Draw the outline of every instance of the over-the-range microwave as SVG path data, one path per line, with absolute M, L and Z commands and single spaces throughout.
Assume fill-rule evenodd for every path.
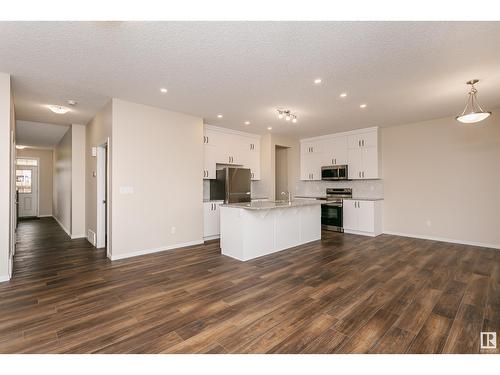
M 347 180 L 348 178 L 348 165 L 336 165 L 332 166 L 325 166 L 321 168 L 321 179 L 324 180 Z

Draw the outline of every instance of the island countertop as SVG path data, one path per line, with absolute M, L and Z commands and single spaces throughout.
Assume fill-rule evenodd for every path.
M 286 201 L 256 201 L 240 203 L 234 203 L 224 204 L 220 206 L 222 207 L 237 208 L 253 210 L 264 210 L 268 209 L 289 208 L 309 206 L 316 205 L 321 205 L 321 201 L 311 200 L 310 201 L 304 200 L 294 200 L 290 202 Z

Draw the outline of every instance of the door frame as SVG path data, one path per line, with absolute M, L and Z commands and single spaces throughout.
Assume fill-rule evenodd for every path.
M 39 208 L 40 204 L 40 182 L 41 170 L 40 159 L 39 157 L 19 156 L 18 156 L 16 152 L 16 156 L 14 166 L 14 171 L 16 170 L 17 170 L 17 159 L 28 159 L 37 160 L 37 187 L 36 185 L 37 191 L 37 200 L 36 217 L 39 217 L 40 212 Z M 13 175 L 16 176 L 15 171 Z M 14 189 L 15 187 L 15 181 L 14 183 Z
M 96 248 L 106 248 L 106 253 L 108 258 L 111 258 L 110 233 L 110 161 L 110 141 L 108 137 L 104 142 L 100 143 L 96 148 L 96 189 L 97 187 L 96 196 L 97 213 L 96 228 Z M 103 204 L 101 204 L 105 197 L 106 198 L 105 209 Z

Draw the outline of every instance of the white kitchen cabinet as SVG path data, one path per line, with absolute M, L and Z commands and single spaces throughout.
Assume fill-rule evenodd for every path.
M 345 233 L 350 233 L 371 236 L 376 236 L 382 233 L 382 200 L 366 200 L 344 199 L 343 202 L 343 227 Z
M 216 152 L 217 150 L 215 146 L 205 144 L 204 147 L 204 161 L 203 178 L 206 179 L 215 179 L 216 177 Z
M 321 169 L 323 157 L 322 149 L 323 143 L 320 141 L 313 141 L 309 142 L 305 142 L 301 143 L 301 180 L 321 180 Z
M 208 240 L 218 238 L 220 234 L 220 205 L 223 204 L 223 201 L 211 201 L 209 202 L 204 202 L 204 239 Z
M 204 179 L 211 179 L 215 177 L 216 164 L 240 166 L 251 169 L 251 176 L 252 180 L 260 180 L 260 136 L 207 125 L 205 125 L 203 138 L 204 148 L 204 169 L 203 173 Z
M 322 151 L 322 166 L 337 165 L 344 165 L 348 164 L 348 155 L 347 136 L 337 136 L 330 139 L 326 139 L 321 147 Z
M 300 156 L 301 166 L 301 180 L 321 180 L 321 167 L 333 165 L 348 165 L 348 179 L 376 179 L 381 177 L 379 138 L 378 128 L 375 127 L 342 133 L 331 134 L 331 135 L 301 140 L 301 152 Z
M 381 162 L 378 138 L 378 129 L 371 130 L 371 131 L 353 134 L 348 136 L 348 171 L 349 179 L 375 179 L 380 178 L 380 162 Z

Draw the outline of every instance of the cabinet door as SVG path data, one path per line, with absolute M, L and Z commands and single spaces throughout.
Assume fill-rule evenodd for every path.
M 216 146 L 206 145 L 204 147 L 204 163 L 203 178 L 206 179 L 215 179 L 216 177 Z
M 357 230 L 358 224 L 358 210 L 359 210 L 356 206 L 356 201 L 343 199 L 343 229 Z
M 366 133 L 360 134 L 361 144 L 362 147 L 377 147 L 378 145 L 378 134 L 377 130 L 374 130 Z
M 353 135 L 350 135 L 346 138 L 348 138 L 348 148 L 351 149 L 360 148 L 361 146 L 361 135 L 357 134 Z
M 357 148 L 358 149 L 349 149 L 348 152 L 348 175 L 349 179 L 355 180 L 356 179 L 361 179 L 361 173 L 363 164 L 362 160 L 362 156 L 361 149 Z
M 358 221 L 357 230 L 365 232 L 375 232 L 374 217 L 374 201 L 357 201 L 359 206 L 357 209 L 358 215 Z
M 323 166 L 330 165 L 342 165 L 347 164 L 348 154 L 347 149 L 347 137 L 336 137 L 323 141 L 323 144 L 321 148 L 323 157 L 322 158 L 323 163 L 322 164 Z
M 374 179 L 379 177 L 378 164 L 378 156 L 377 147 L 365 147 L 361 149 L 362 161 L 362 178 L 367 179 Z
M 260 140 L 255 138 L 247 138 L 245 143 L 245 147 L 247 151 L 246 154 L 246 160 L 241 164 L 245 167 L 251 169 L 251 180 L 260 180 Z
M 301 163 L 300 167 L 301 173 L 301 180 L 310 180 L 311 178 L 311 167 L 312 157 L 311 155 L 306 153 L 302 153 L 301 156 Z
M 216 204 L 212 202 L 204 202 L 204 237 L 214 236 L 219 234 L 218 231 L 218 218 L 216 214 L 217 212 L 216 208 Z

